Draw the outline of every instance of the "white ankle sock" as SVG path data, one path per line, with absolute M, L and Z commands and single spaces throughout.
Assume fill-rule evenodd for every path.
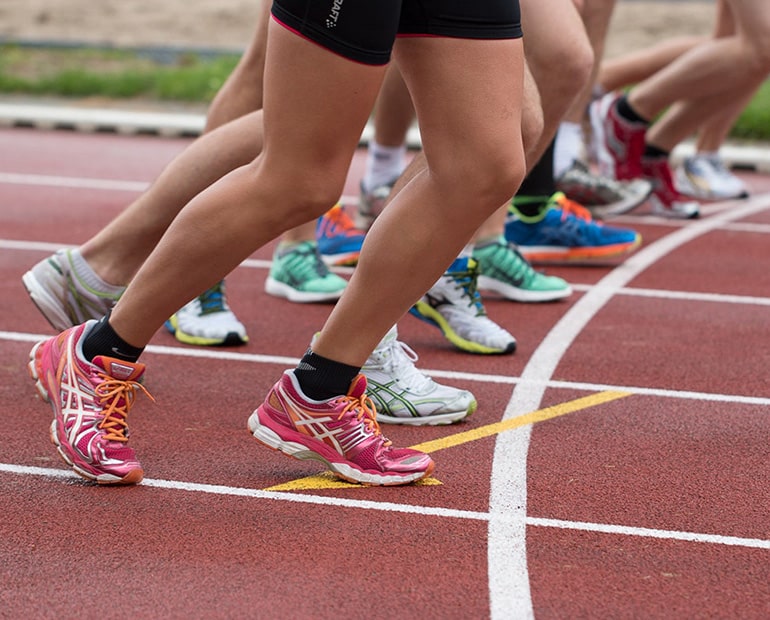
M 391 184 L 402 172 L 405 166 L 406 144 L 395 147 L 383 146 L 372 140 L 368 147 L 365 173 L 362 182 L 363 189 L 368 192 L 378 187 Z

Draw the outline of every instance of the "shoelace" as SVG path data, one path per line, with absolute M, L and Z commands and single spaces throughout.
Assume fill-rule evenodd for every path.
M 104 437 L 110 441 L 128 442 L 127 432 L 128 428 L 127 417 L 130 409 L 136 397 L 137 390 L 141 391 L 154 402 L 154 398 L 144 386 L 134 381 L 121 381 L 100 372 L 99 376 L 103 381 L 96 386 L 95 392 L 101 405 L 109 401 L 103 413 L 103 420 L 99 423 L 98 428 L 106 431 Z
M 416 369 L 415 364 L 419 358 L 415 351 L 405 343 L 397 340 L 393 340 L 382 353 L 386 360 L 384 366 L 387 372 L 393 376 L 397 375 L 398 380 L 409 388 L 419 391 L 427 389 L 432 382 L 430 378 Z
M 587 223 L 591 223 L 593 219 L 590 211 L 578 203 L 568 198 L 561 192 L 557 192 L 552 198 L 553 202 L 555 202 L 562 211 L 562 221 L 572 216 Z
M 200 295 L 198 298 L 200 305 L 200 315 L 206 315 L 227 310 L 224 299 L 223 286 L 221 282 L 220 282 Z
M 355 413 L 357 420 L 363 423 L 367 432 L 372 434 L 372 436 L 377 437 L 382 435 L 379 425 L 376 420 L 376 408 L 372 400 L 364 394 L 360 397 L 346 396 L 337 399 L 345 404 L 337 419 L 341 420 L 345 415 L 351 411 Z M 383 436 L 384 447 L 390 446 L 392 442 Z
M 340 235 L 347 236 L 358 236 L 363 232 L 355 228 L 352 220 L 341 206 L 334 206 L 326 215 L 328 222 L 328 229 L 326 233 L 331 236 L 336 236 Z
M 463 296 L 469 297 L 468 306 L 475 306 L 477 311 L 477 316 L 486 316 L 486 312 L 483 305 L 480 294 L 477 289 L 478 266 L 476 262 L 468 260 L 468 270 L 450 272 L 449 274 L 456 283 L 456 288 L 463 291 Z
M 534 270 L 526 259 L 520 253 L 516 247 L 512 244 L 506 244 L 500 243 L 495 245 L 495 251 L 500 257 L 495 259 L 501 270 L 512 275 L 513 279 L 525 283 L 531 281 L 536 274 Z
M 286 256 L 288 264 L 288 270 L 294 273 L 295 277 L 300 281 L 305 281 L 315 276 L 323 278 L 329 274 L 330 272 L 326 265 L 319 257 L 315 247 L 312 243 L 307 242 L 289 251 Z

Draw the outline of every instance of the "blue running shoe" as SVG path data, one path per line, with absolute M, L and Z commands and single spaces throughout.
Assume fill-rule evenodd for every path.
M 318 219 L 316 227 L 316 237 L 318 250 L 325 264 L 329 266 L 351 267 L 357 264 L 361 249 L 365 236 L 365 232 L 356 228 L 352 220 L 341 205 L 337 204 L 325 214 Z
M 527 197 L 515 197 L 507 217 L 505 227 L 505 237 L 508 241 L 516 244 L 522 255 L 532 262 L 544 263 L 553 262 L 579 261 L 611 258 L 629 253 L 640 245 L 642 236 L 630 229 L 608 226 L 594 220 L 588 210 L 577 203 L 566 198 L 563 193 L 558 192 L 549 199 L 547 207 L 540 215 L 532 217 L 522 215 L 516 210 L 517 201 L 526 201 Z

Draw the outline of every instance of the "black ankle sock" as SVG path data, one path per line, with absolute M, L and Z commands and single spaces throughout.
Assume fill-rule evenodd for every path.
M 135 363 L 144 349 L 135 347 L 126 342 L 114 331 L 109 322 L 109 314 L 101 319 L 90 331 L 86 336 L 83 342 L 83 353 L 88 362 L 101 355 Z
M 321 356 L 308 349 L 306 353 L 294 371 L 302 391 L 306 396 L 314 400 L 324 400 L 349 393 L 351 381 L 360 373 L 360 368 L 331 360 Z
M 543 154 L 524 179 L 513 201 L 516 210 L 525 217 L 537 217 L 542 213 L 550 198 L 556 191 L 553 163 L 555 143 L 555 138 L 549 144 Z
M 670 152 L 649 144 L 645 144 L 645 149 L 643 155 L 644 158 L 669 158 Z
M 630 122 L 637 123 L 642 123 L 649 126 L 649 120 L 642 117 L 633 109 L 629 103 L 626 95 L 622 95 L 618 101 L 617 106 L 617 112 L 622 118 Z

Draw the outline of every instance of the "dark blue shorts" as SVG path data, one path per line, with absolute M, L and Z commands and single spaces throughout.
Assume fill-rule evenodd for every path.
M 522 37 L 519 0 L 274 0 L 272 14 L 278 22 L 302 36 L 332 51 L 352 60 L 371 65 L 382 65 L 388 63 L 396 36 L 434 36 L 473 39 L 512 39 Z

